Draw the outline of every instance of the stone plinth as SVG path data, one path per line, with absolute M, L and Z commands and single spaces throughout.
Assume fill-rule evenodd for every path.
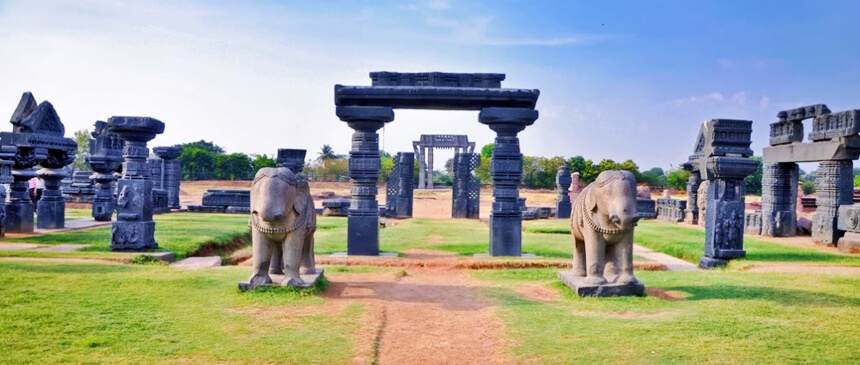
M 534 123 L 538 116 L 538 111 L 531 109 L 509 108 L 484 108 L 479 115 L 479 121 L 483 124 L 487 124 L 497 135 L 495 139 L 495 148 L 490 169 L 493 181 L 493 195 L 495 199 L 490 218 L 490 255 L 495 256 L 521 256 L 522 215 L 518 201 L 518 187 L 522 177 L 522 159 L 517 134 L 528 126 Z
M 701 183 L 701 177 L 698 171 L 690 171 L 690 175 L 688 181 L 686 190 L 687 194 L 687 199 L 684 222 L 690 224 L 697 224 L 699 218 L 698 195 L 698 189 Z
M 152 219 L 153 211 L 152 191 L 153 185 L 147 160 L 149 153 L 146 143 L 164 131 L 164 122 L 148 117 L 111 117 L 108 122 L 109 131 L 118 135 L 125 143 L 123 151 L 123 174 L 117 185 L 118 194 L 116 207 L 117 213 L 117 221 L 113 223 L 111 249 L 135 251 L 158 248 L 154 237 L 155 223 Z
M 480 155 L 473 153 L 457 153 L 455 156 L 453 189 L 452 210 L 452 217 L 456 218 L 479 219 L 480 197 L 480 180 L 471 174 L 480 164 Z
M 563 166 L 558 169 L 556 177 L 557 198 L 556 201 L 556 218 L 570 218 L 571 208 L 571 201 L 569 191 L 570 185 L 573 183 L 570 175 L 570 170 L 568 166 Z
M 29 169 L 12 169 L 13 181 L 10 186 L 10 199 L 6 207 L 5 231 L 9 232 L 20 233 L 32 233 L 34 230 L 34 209 L 31 197 L 28 192 L 29 184 L 29 180 L 34 177 L 38 176 L 35 172 Z
M 744 222 L 745 220 L 744 229 L 744 233 L 747 234 L 758 235 L 762 233 L 762 211 L 755 212 L 745 213 Z
M 263 285 L 259 285 L 253 288 L 248 281 L 238 283 L 238 288 L 242 291 L 257 290 L 269 288 L 283 287 L 287 285 L 275 284 L 280 283 L 284 280 L 284 275 L 280 274 L 274 274 L 270 273 L 269 275 L 273 282 L 273 284 Z M 302 274 L 300 276 L 304 283 L 294 287 L 301 289 L 308 289 L 314 286 L 321 277 L 323 277 L 324 269 L 320 268 L 316 268 L 316 272 L 312 274 Z
M 637 216 L 641 219 L 653 219 L 657 218 L 656 205 L 655 200 L 649 199 L 637 199 L 636 212 Z
M 327 199 L 322 201 L 323 211 L 321 215 L 324 216 L 341 216 L 345 217 L 349 215 L 348 214 L 349 207 L 351 203 L 350 199 Z
M 347 242 L 349 255 L 371 255 L 375 256 L 379 254 L 379 210 L 376 198 L 378 176 L 381 164 L 379 152 L 379 137 L 377 131 L 387 123 L 394 119 L 394 113 L 391 107 L 353 107 L 337 106 L 336 115 L 355 131 L 352 137 L 352 149 L 349 154 L 349 174 L 352 184 L 351 193 L 352 197 L 350 208 L 348 212 L 348 231 Z
M 585 282 L 585 277 L 578 276 L 570 271 L 562 271 L 558 273 L 558 277 L 563 283 L 574 291 L 578 295 L 582 297 L 607 297 L 630 296 L 638 296 L 643 294 L 645 287 L 641 282 L 637 281 L 625 284 L 617 284 L 612 282 L 614 278 L 607 277 L 608 283 L 604 284 L 596 285 Z
M 656 201 L 656 219 L 673 223 L 676 223 L 684 221 L 687 201 L 669 198 L 658 198 Z

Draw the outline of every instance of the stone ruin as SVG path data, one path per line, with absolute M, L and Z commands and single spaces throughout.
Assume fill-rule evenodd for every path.
M 745 213 L 744 220 L 744 234 L 760 235 L 762 227 L 762 211 L 757 211 L 755 212 L 749 212 Z
M 41 228 L 63 228 L 65 221 L 65 202 L 61 189 L 61 182 L 67 175 L 62 169 L 73 162 L 77 151 L 77 143 L 72 139 L 64 137 L 65 128 L 51 103 L 46 101 L 38 104 L 30 92 L 25 91 L 10 121 L 13 126 L 13 132 L 0 132 L 0 174 L 2 182 L 11 182 L 10 200 L 5 209 L 5 231 L 19 233 L 30 233 L 34 231 L 33 221 L 34 207 L 27 190 L 29 186 L 28 181 L 37 176 L 44 180 L 45 187 L 36 212 L 36 227 Z M 43 167 L 36 172 L 31 169 L 37 165 Z
M 749 158 L 753 153 L 749 146 L 751 142 L 752 120 L 711 119 L 701 126 L 693 153 L 683 167 L 690 172 L 690 179 L 687 190 L 688 198 L 686 202 L 685 217 L 690 223 L 705 220 L 706 235 L 705 254 L 699 261 L 699 265 L 704 268 L 710 268 L 727 265 L 727 260 L 746 256 L 743 249 L 744 213 L 745 177 L 757 169 L 759 163 Z M 699 207 L 698 191 L 703 179 L 708 182 L 706 208 Z M 704 217 L 699 216 L 699 212 L 705 212 Z
M 656 201 L 656 218 L 663 221 L 675 223 L 684 221 L 685 214 L 685 210 L 687 206 L 687 201 L 669 198 L 658 198 Z
M 351 199 L 339 198 L 334 199 L 327 199 L 322 201 L 323 210 L 321 214 L 323 216 L 337 216 L 344 217 L 348 216 L 348 211 L 351 203 Z
M 121 168 L 124 143 L 118 134 L 110 132 L 105 121 L 97 121 L 94 125 L 94 129 L 91 133 L 92 138 L 89 142 L 90 155 L 86 159 L 86 163 L 93 171 L 89 178 L 95 183 L 95 194 L 92 204 L 92 216 L 97 221 L 111 221 L 115 208 L 116 174 Z
M 164 202 L 154 203 L 157 210 L 168 211 L 171 209 L 181 209 L 180 198 L 180 186 L 182 175 L 182 163 L 178 158 L 182 153 L 184 149 L 180 146 L 163 146 L 153 148 L 153 153 L 159 158 L 150 158 L 148 162 L 154 183 L 154 188 L 162 192 L 157 193 L 159 200 L 165 199 Z
M 481 180 L 473 175 L 473 171 L 481 164 L 481 156 L 477 153 L 466 153 L 456 153 L 454 159 L 453 199 L 452 200 L 452 218 L 456 218 L 479 219 Z
M 61 191 L 66 202 L 79 203 L 92 203 L 94 199 L 96 191 L 94 182 L 90 178 L 92 172 L 88 171 L 72 170 L 71 174 L 67 174 L 68 178 L 61 181 Z
M 518 186 L 522 176 L 522 161 L 517 134 L 536 121 L 538 117 L 535 105 L 539 95 L 539 90 L 501 88 L 501 81 L 505 78 L 504 74 L 411 73 L 371 72 L 372 86 L 351 86 L 335 85 L 336 116 L 354 130 L 351 149 L 349 153 L 349 174 L 352 185 L 352 201 L 348 213 L 347 251 L 349 255 L 379 255 L 379 210 L 376 198 L 380 163 L 378 130 L 393 120 L 395 108 L 416 109 L 470 110 L 479 111 L 478 121 L 497 133 L 491 170 L 495 200 L 490 220 L 490 255 L 495 256 L 521 256 L 521 211 L 518 204 Z
M 556 203 L 556 218 L 570 218 L 571 206 L 571 201 L 569 191 L 572 181 L 570 170 L 568 166 L 563 166 L 558 168 L 556 179 L 557 196 Z
M 855 109 L 832 113 L 826 105 L 818 104 L 779 112 L 777 122 L 770 125 L 770 145 L 763 150 L 762 210 L 762 235 L 779 237 L 795 235 L 797 228 L 797 210 L 798 162 L 819 162 L 815 184 L 818 196 L 816 201 L 817 209 L 812 222 L 812 239 L 817 245 L 839 246 L 845 233 L 852 224 L 839 224 L 840 212 L 853 210 L 841 207 L 853 205 L 853 161 L 860 157 L 860 110 Z M 808 134 L 809 142 L 803 142 L 803 127 L 802 120 L 812 119 L 812 131 Z M 853 234 L 844 241 L 846 247 L 858 244 Z
M 388 178 L 386 189 L 386 206 L 384 209 L 384 215 L 388 217 L 397 218 L 412 218 L 413 198 L 414 172 L 414 153 L 401 152 L 394 155 L 394 166 Z
M 433 169 L 434 161 L 433 157 L 435 148 L 444 149 L 454 148 L 455 156 L 461 152 L 468 153 L 474 153 L 475 142 L 470 142 L 467 135 L 421 135 L 419 141 L 413 141 L 413 147 L 415 155 L 418 159 L 419 167 L 419 172 L 418 189 L 433 189 L 434 185 L 434 173 Z
M 225 190 L 209 189 L 203 196 L 202 201 L 202 205 L 188 205 L 188 211 L 198 213 L 219 213 L 242 214 L 250 214 L 250 190 Z
M 656 204 L 655 200 L 651 199 L 651 194 L 650 187 L 646 186 L 637 186 L 637 203 L 636 207 L 637 215 L 640 219 L 653 219 L 657 218 Z
M 118 194 L 116 202 L 117 220 L 113 223 L 111 249 L 123 251 L 138 251 L 158 248 L 154 237 L 155 223 L 152 219 L 153 211 L 153 184 L 147 159 L 149 155 L 148 142 L 164 131 L 164 123 L 156 119 L 148 117 L 133 117 L 113 116 L 108 121 L 107 127 L 110 132 L 119 136 L 125 143 L 123 150 L 123 171 L 121 179 L 117 183 Z
M 303 176 L 302 174 L 304 166 L 306 154 L 307 151 L 303 149 L 278 149 L 276 161 L 277 167 L 285 167 L 290 169 L 296 176 L 298 180 L 303 180 Z

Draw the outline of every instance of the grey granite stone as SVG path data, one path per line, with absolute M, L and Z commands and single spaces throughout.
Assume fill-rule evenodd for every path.
M 394 156 L 394 167 L 389 176 L 386 188 L 386 199 L 385 216 L 396 218 L 412 218 L 414 174 L 414 153 L 400 152 Z
M 653 219 L 657 218 L 656 205 L 656 201 L 651 199 L 637 199 L 637 203 L 636 208 L 637 216 L 641 219 Z
M 471 173 L 480 165 L 481 159 L 479 154 L 471 153 L 456 153 L 454 159 L 454 172 L 453 187 L 452 210 L 452 217 L 456 218 L 479 219 L 480 199 L 480 192 L 481 184 L 480 180 Z
M 240 282 L 237 287 L 242 291 L 246 291 L 258 289 L 270 288 L 284 286 L 289 286 L 277 284 L 275 283 L 280 283 L 284 280 L 284 275 L 274 274 L 269 274 L 273 282 L 272 284 L 252 286 L 250 282 Z M 288 285 L 301 289 L 307 289 L 313 287 L 322 276 L 323 278 L 324 269 L 320 268 L 313 274 L 302 274 L 301 276 L 303 283 L 299 285 Z
M 556 177 L 556 188 L 557 192 L 556 205 L 556 218 L 570 218 L 571 208 L 571 203 L 569 189 L 572 181 L 569 166 L 563 166 L 558 169 Z
M 574 291 L 578 295 L 582 297 L 608 297 L 631 296 L 639 296 L 643 294 L 645 289 L 644 284 L 638 281 L 622 284 L 618 284 L 611 282 L 597 285 L 587 283 L 584 277 L 578 276 L 570 271 L 562 271 L 558 273 L 558 277 L 563 283 Z
M 220 267 L 223 259 L 219 256 L 209 256 L 207 257 L 190 257 L 174 263 L 170 264 L 170 267 L 189 269 L 204 269 L 216 267 Z
M 467 135 L 428 135 L 422 134 L 418 141 L 413 141 L 413 147 L 415 156 L 418 160 L 419 166 L 418 189 L 433 189 L 433 152 L 435 148 L 448 149 L 454 149 L 455 156 L 462 151 L 466 153 L 474 153 L 475 142 L 470 142 Z
M 754 212 L 745 213 L 744 222 L 745 220 L 744 229 L 744 233 L 747 234 L 757 235 L 761 234 L 762 230 L 762 211 Z

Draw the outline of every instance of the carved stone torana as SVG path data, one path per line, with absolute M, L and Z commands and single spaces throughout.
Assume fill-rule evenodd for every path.
M 569 166 L 563 166 L 558 169 L 556 177 L 556 186 L 558 195 L 556 201 L 556 218 L 569 218 L 571 210 L 571 202 L 569 193 L 569 189 L 572 182 Z
M 454 178 L 453 185 L 452 218 L 458 218 L 479 219 L 480 195 L 481 182 L 479 178 L 475 177 L 472 173 L 480 164 L 481 160 L 479 154 L 471 153 L 456 153 L 454 160 Z
M 117 212 L 117 221 L 113 222 L 111 249 L 136 251 L 157 248 L 158 246 L 154 238 L 155 223 L 152 219 L 153 209 L 152 191 L 153 185 L 147 160 L 149 153 L 147 142 L 164 132 L 164 122 L 148 117 L 114 117 L 108 119 L 108 131 L 116 134 L 125 142 L 123 150 L 123 174 L 117 185 L 118 193 L 116 208 Z
M 761 227 L 760 234 L 767 236 L 779 237 L 794 236 L 796 232 L 796 226 L 797 218 L 795 209 L 798 179 L 798 165 L 793 163 L 765 163 L 763 166 Z
M 249 223 L 252 234 L 253 258 L 253 273 L 248 282 L 240 283 L 238 288 L 245 290 L 274 284 L 270 274 L 283 275 L 277 279 L 281 285 L 305 288 L 311 286 L 321 273 L 316 270 L 314 256 L 314 235 L 316 228 L 316 217 L 313 199 L 307 181 L 298 181 L 290 168 L 262 168 L 256 173 L 251 192 L 251 213 Z
M 491 169 L 493 177 L 495 202 L 491 219 L 490 254 L 496 256 L 521 255 L 521 213 L 517 206 L 518 186 L 522 172 L 522 159 L 516 134 L 537 119 L 538 113 L 534 110 L 540 91 L 535 89 L 516 89 L 500 88 L 503 75 L 428 73 L 385 73 L 373 74 L 374 86 L 351 86 L 335 85 L 335 102 L 338 116 L 355 130 L 353 149 L 357 162 L 350 161 L 350 174 L 353 184 L 348 233 L 348 253 L 378 254 L 378 237 L 375 176 L 379 169 L 377 130 L 393 119 L 393 108 L 465 110 L 480 110 L 479 121 L 497 132 L 495 152 Z M 419 149 L 415 151 L 421 157 L 423 151 Z
M 44 101 L 38 105 L 31 93 L 25 91 L 10 121 L 13 126 L 13 132 L 0 132 L 0 144 L 2 148 L 1 158 L 6 161 L 1 165 L 3 174 L 9 166 L 8 161 L 13 161 L 11 173 L 13 177 L 9 203 L 6 207 L 6 232 L 27 233 L 33 232 L 33 205 L 27 190 L 29 186 L 28 182 L 32 177 L 41 176 L 45 182 L 45 188 L 37 213 L 37 226 L 41 228 L 64 228 L 64 201 L 60 187 L 61 181 L 66 175 L 62 170 L 64 166 L 71 164 L 77 152 L 77 143 L 72 139 L 64 137 L 65 128 L 51 103 Z M 37 172 L 30 170 L 37 165 L 44 167 Z
M 389 176 L 386 189 L 386 215 L 390 217 L 401 218 L 408 218 L 412 217 L 414 175 L 414 153 L 400 152 L 394 156 L 394 167 Z
M 698 171 L 691 171 L 688 181 L 686 190 L 688 199 L 687 198 L 684 222 L 690 224 L 697 224 L 699 219 L 698 194 L 698 189 L 701 183 L 701 178 Z
M 689 171 L 698 173 L 704 181 L 699 184 L 697 203 L 699 225 L 704 223 L 706 229 L 705 254 L 698 262 L 703 269 L 726 265 L 726 260 L 745 256 L 743 248 L 745 177 L 756 170 L 758 162 L 751 159 L 752 151 L 749 147 L 751 143 L 752 121 L 725 119 L 712 119 L 701 126 L 694 150 L 685 166 Z M 692 193 L 692 183 L 688 188 L 688 201 L 693 200 Z
M 470 142 L 467 135 L 421 135 L 419 141 L 413 141 L 413 148 L 419 163 L 419 174 L 418 189 L 433 188 L 433 152 L 435 148 L 447 149 L 454 148 L 455 155 L 461 152 L 470 153 L 474 153 L 475 142 Z
M 348 233 L 347 242 L 349 255 L 379 255 L 378 217 L 379 213 L 378 203 L 376 199 L 378 176 L 381 164 L 379 152 L 379 137 L 377 131 L 395 118 L 392 108 L 376 107 L 339 106 L 336 110 L 337 116 L 355 131 L 352 136 L 352 148 L 350 152 L 348 165 L 350 178 L 353 185 L 351 192 L 352 197 L 348 220 Z
M 96 182 L 96 192 L 92 207 L 92 215 L 96 221 L 111 221 L 115 206 L 114 189 L 115 174 L 121 166 L 122 160 L 122 151 L 124 143 L 119 136 L 109 131 L 105 121 L 97 121 L 94 125 L 94 130 L 91 134 L 92 138 L 89 143 L 91 155 L 86 158 L 86 163 L 94 171 L 90 178 Z
M 479 121 L 489 126 L 497 135 L 495 139 L 495 147 L 491 164 L 490 170 L 493 181 L 493 195 L 495 199 L 490 218 L 490 256 L 521 256 L 521 236 L 522 232 L 521 213 L 517 200 L 519 196 L 518 187 L 522 178 L 523 164 L 517 134 L 527 126 L 533 124 L 538 117 L 538 111 L 531 109 L 507 108 L 486 108 L 479 113 Z
M 181 209 L 179 196 L 182 173 L 182 162 L 178 159 L 184 149 L 180 146 L 163 146 L 153 148 L 153 153 L 157 155 L 159 159 L 153 162 L 158 165 L 159 175 L 153 175 L 155 187 L 166 191 L 167 195 L 167 207 L 170 209 Z
M 571 228 L 573 240 L 573 267 L 571 271 L 560 272 L 559 277 L 566 285 L 573 289 L 581 296 L 622 296 L 641 295 L 645 286 L 633 275 L 633 235 L 638 217 L 635 212 L 636 204 L 636 180 L 632 173 L 622 170 L 601 172 L 594 183 L 587 186 L 573 203 L 573 210 L 571 218 Z M 607 261 L 612 263 L 613 271 L 605 272 Z
M 299 174 L 301 174 L 303 170 L 305 161 L 306 150 L 302 149 L 278 149 L 277 158 L 277 166 L 289 168 L 299 179 Z

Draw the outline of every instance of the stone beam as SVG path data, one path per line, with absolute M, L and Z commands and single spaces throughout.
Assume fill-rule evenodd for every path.
M 851 137 L 841 137 L 830 140 L 807 143 L 796 143 L 767 147 L 763 149 L 763 161 L 766 163 L 813 162 L 839 160 L 854 160 L 860 158 L 860 139 L 856 135 Z
M 421 109 L 470 110 L 480 110 L 491 107 L 521 108 L 534 109 L 539 95 L 539 89 L 503 89 L 463 87 L 407 86 L 351 86 L 335 85 L 335 106 L 377 106 L 394 108 Z

